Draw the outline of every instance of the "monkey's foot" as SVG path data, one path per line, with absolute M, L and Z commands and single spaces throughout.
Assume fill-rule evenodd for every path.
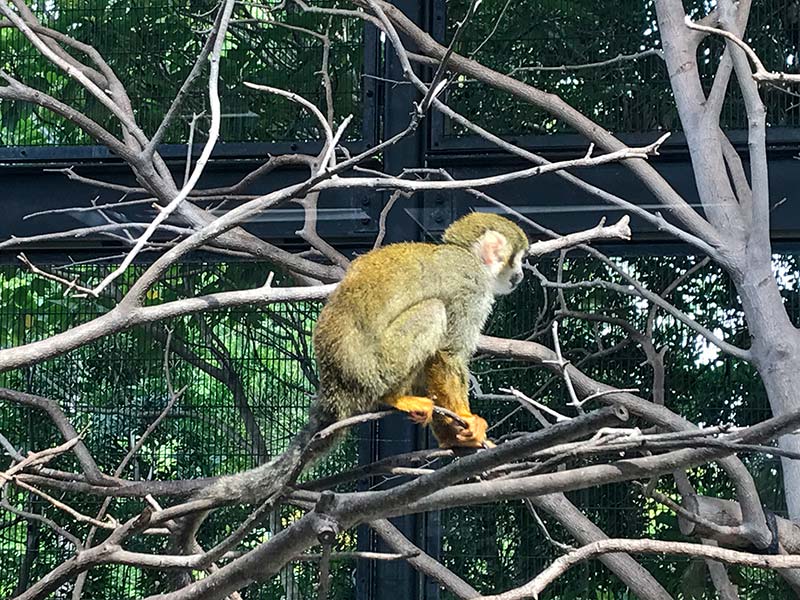
M 463 428 L 457 432 L 455 437 L 459 443 L 458 445 L 464 447 L 483 447 L 486 437 L 486 432 L 488 425 L 485 419 L 477 415 L 471 415 L 468 417 L 462 417 L 469 427 Z
M 495 446 L 486 438 L 487 423 L 482 417 L 472 414 L 467 415 L 458 415 L 467 425 L 466 429 L 458 424 L 450 420 L 446 427 L 435 427 L 434 432 L 438 439 L 441 448 L 454 448 L 458 447 L 467 448 L 475 448 L 490 447 Z
M 427 425 L 431 422 L 433 415 L 434 403 L 430 398 L 418 396 L 403 396 L 386 402 L 388 404 L 401 411 L 408 413 L 410 420 L 416 424 Z

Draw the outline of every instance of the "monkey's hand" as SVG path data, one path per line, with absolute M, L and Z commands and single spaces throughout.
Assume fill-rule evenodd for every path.
M 408 413 L 409 417 L 413 422 L 424 426 L 430 424 L 433 417 L 434 403 L 430 398 L 419 396 L 401 396 L 393 399 L 387 399 L 386 403 L 398 410 Z

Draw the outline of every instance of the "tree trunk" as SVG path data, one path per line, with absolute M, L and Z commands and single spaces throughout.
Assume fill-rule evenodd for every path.
M 754 365 L 762 378 L 773 414 L 777 416 L 800 410 L 800 335 L 789 319 L 776 281 L 770 266 L 762 263 L 762 267 L 733 275 L 734 283 L 739 294 L 752 339 L 751 351 Z M 782 458 L 785 496 L 790 518 L 800 521 L 800 461 Z M 779 441 L 781 448 L 800 453 L 800 434 L 783 435 Z

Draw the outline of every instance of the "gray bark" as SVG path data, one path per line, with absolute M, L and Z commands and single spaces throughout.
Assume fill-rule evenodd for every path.
M 773 414 L 782 415 L 800 409 L 800 399 L 796 393 L 800 388 L 800 336 L 788 317 L 775 280 L 768 265 L 763 265 L 761 269 L 743 273 L 734 279 L 746 316 L 752 339 L 752 349 L 753 361 L 763 381 Z M 800 520 L 800 462 L 782 458 L 785 496 L 789 516 L 795 520 Z M 800 451 L 800 435 L 795 433 L 780 437 L 780 446 L 787 450 Z
M 765 137 L 765 111 L 746 58 L 740 49 L 729 43 L 726 58 L 731 61 L 747 110 L 752 204 L 738 202 L 725 167 L 723 148 L 716 133 L 719 126 L 718 98 L 706 97 L 700 83 L 696 60 L 698 37 L 685 26 L 685 9 L 679 0 L 657 0 L 656 10 L 673 93 L 687 138 L 699 195 L 707 217 L 725 243 L 720 249 L 723 266 L 731 277 L 739 295 L 752 339 L 751 360 L 761 376 L 774 415 L 784 415 L 800 408 L 796 390 L 800 389 L 800 336 L 790 321 L 771 267 L 771 248 L 769 230 L 769 192 Z M 785 497 L 789 514 L 794 519 L 800 519 L 800 463 L 783 459 Z M 732 32 L 744 29 L 750 2 L 741 2 L 737 9 L 730 1 L 722 1 L 719 8 L 721 25 Z M 800 451 L 800 436 L 793 434 L 781 437 L 780 446 L 788 450 Z M 729 72 L 720 68 L 719 76 L 726 86 Z

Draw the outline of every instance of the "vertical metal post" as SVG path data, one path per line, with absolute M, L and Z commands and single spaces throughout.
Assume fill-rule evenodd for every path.
M 377 598 L 396 598 L 418 600 L 423 597 L 419 579 L 413 569 L 404 561 L 360 561 L 357 571 L 357 595 L 362 600 Z M 404 81 L 402 69 L 393 49 L 387 41 L 382 43 L 382 67 L 380 71 L 379 100 L 382 104 L 382 128 L 381 137 L 385 139 L 406 128 L 415 102 L 422 99 L 412 85 L 393 85 L 391 81 Z M 371 439 L 362 438 L 360 460 L 370 460 L 412 451 L 424 443 L 425 432 L 404 418 L 398 416 L 382 420 L 370 428 Z M 423 205 L 422 193 L 410 198 L 399 198 L 387 221 L 387 233 L 384 243 L 419 240 L 423 237 L 421 212 Z M 383 167 L 386 173 L 398 174 L 402 169 L 424 166 L 425 148 L 428 124 L 423 120 L 423 125 L 413 134 L 387 150 L 383 157 Z M 430 0 L 393 0 L 393 4 L 415 23 L 427 28 Z M 392 520 L 394 524 L 415 543 L 420 543 L 421 524 L 415 515 Z M 360 548 L 388 551 L 379 540 L 371 539 L 362 528 L 358 536 Z M 381 200 L 385 203 L 390 195 L 385 193 Z

